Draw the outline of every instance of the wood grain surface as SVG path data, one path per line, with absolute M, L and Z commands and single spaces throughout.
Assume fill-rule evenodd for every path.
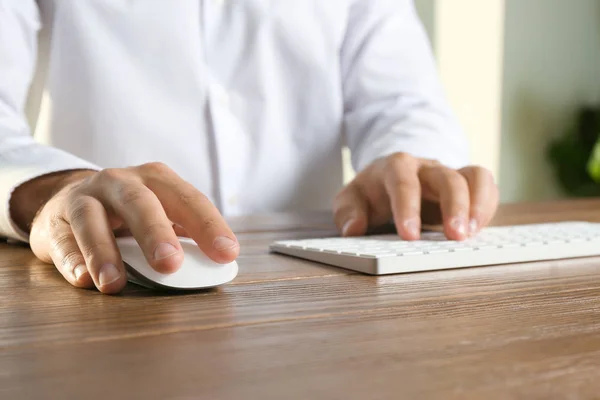
M 94 291 L 72 289 L 52 267 L 39 262 L 25 246 L 0 245 L 0 399 L 7 399 L 351 399 L 439 398 L 444 399 L 589 399 L 600 397 L 600 258 L 593 258 L 373 277 L 269 253 L 268 244 L 277 239 L 335 235 L 329 214 L 292 215 L 282 214 L 249 217 L 230 220 L 243 246 L 239 262 L 240 274 L 233 283 L 218 289 L 191 293 L 157 293 L 132 285 L 120 296 L 105 296 Z M 600 200 L 502 206 L 493 224 L 513 224 L 568 220 L 600 221 Z

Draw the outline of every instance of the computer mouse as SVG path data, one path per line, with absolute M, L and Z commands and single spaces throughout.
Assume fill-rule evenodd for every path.
M 152 289 L 169 289 L 188 290 L 213 288 L 230 282 L 237 276 L 238 266 L 235 261 L 227 264 L 220 264 L 207 257 L 192 239 L 180 237 L 179 240 L 184 252 L 184 261 L 179 270 L 171 274 L 165 274 L 155 271 L 148 263 L 136 240 L 132 237 L 119 237 L 116 241 L 127 270 L 128 280 L 133 283 Z

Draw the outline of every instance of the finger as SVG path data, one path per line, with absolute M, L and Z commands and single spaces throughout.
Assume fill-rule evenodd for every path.
M 120 292 L 127 283 L 127 277 L 104 206 L 97 199 L 86 196 L 81 196 L 68 203 L 65 219 L 71 227 L 76 241 L 96 287 L 103 293 L 112 294 Z
M 424 197 L 428 200 L 437 200 L 440 204 L 444 225 L 444 231 L 447 237 L 452 240 L 464 240 L 468 234 L 468 221 L 470 205 L 470 194 L 466 179 L 456 171 L 443 166 L 425 166 L 421 168 L 419 175 Z
M 494 215 L 498 205 L 499 197 L 498 190 L 492 174 L 486 169 L 479 167 L 472 166 L 464 168 L 459 171 L 465 178 L 469 187 L 470 197 L 469 233 L 472 235 L 477 233 L 490 222 Z
M 110 176 L 101 181 L 94 194 L 108 208 L 124 220 L 126 226 L 138 243 L 149 265 L 155 270 L 162 273 L 172 273 L 178 270 L 182 263 L 184 257 L 183 250 L 163 207 L 156 195 L 139 180 L 130 178 L 121 171 L 110 171 L 116 176 Z
M 75 287 L 86 288 L 93 288 L 94 284 L 87 269 L 85 261 L 80 251 L 70 226 L 62 217 L 56 216 L 51 219 L 49 223 L 49 227 L 46 234 L 49 239 L 43 241 L 47 247 L 44 249 L 40 246 L 42 242 L 37 243 L 37 240 L 31 244 L 35 254 L 39 253 L 48 255 L 40 258 L 45 261 L 51 261 L 67 281 Z M 36 234 L 31 236 L 37 238 L 41 236 Z M 46 259 L 49 255 L 50 260 Z
M 184 228 L 189 235 L 206 255 L 215 261 L 221 263 L 228 263 L 236 259 L 239 253 L 239 242 L 218 210 L 209 199 L 189 183 L 185 181 L 163 164 L 156 163 L 143 166 L 137 169 L 142 177 L 144 184 L 155 193 L 170 220 Z
M 398 233 L 403 240 L 418 240 L 420 236 L 421 226 L 420 212 L 421 206 L 421 189 L 418 174 L 418 160 L 407 155 L 394 158 L 389 164 L 384 176 L 384 185 L 389 198 L 395 225 Z
M 342 236 L 360 236 L 365 234 L 368 228 L 368 203 L 364 196 L 361 194 L 356 185 L 351 183 L 342 190 L 335 198 L 333 207 L 334 217 L 334 221 Z

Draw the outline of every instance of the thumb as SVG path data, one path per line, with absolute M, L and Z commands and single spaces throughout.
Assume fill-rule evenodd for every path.
M 368 203 L 366 199 L 354 184 L 350 184 L 341 191 L 336 197 L 334 204 L 334 220 L 337 227 L 343 236 L 360 236 L 366 234 L 368 227 Z

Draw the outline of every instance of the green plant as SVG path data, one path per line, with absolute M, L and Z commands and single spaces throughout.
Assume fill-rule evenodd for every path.
M 553 141 L 548 148 L 548 158 L 553 167 L 556 178 L 567 195 L 575 197 L 585 197 L 600 196 L 600 108 L 585 107 L 580 110 L 572 127 L 562 136 Z

